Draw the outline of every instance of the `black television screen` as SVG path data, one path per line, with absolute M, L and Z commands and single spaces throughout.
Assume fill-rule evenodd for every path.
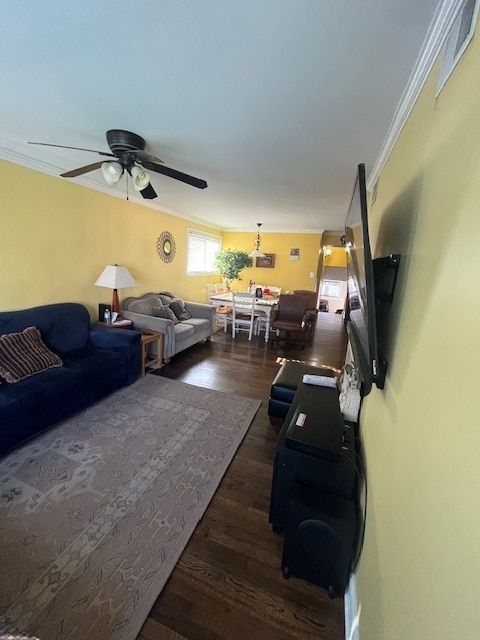
M 347 263 L 347 269 L 348 331 L 356 366 L 359 370 L 364 396 L 370 392 L 373 381 L 382 389 L 385 375 L 385 361 L 379 360 L 376 331 L 375 298 L 373 265 L 369 240 L 366 183 L 365 176 L 365 164 L 359 164 L 352 197 L 345 224 L 345 239 Z

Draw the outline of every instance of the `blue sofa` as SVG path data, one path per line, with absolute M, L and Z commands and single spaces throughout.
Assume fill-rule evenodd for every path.
M 59 303 L 18 311 L 0 312 L 0 335 L 21 332 L 27 327 L 34 326 L 40 330 L 41 338 L 47 347 L 61 358 L 63 365 L 37 373 L 15 383 L 10 383 L 0 380 L 0 454 L 12 448 L 61 420 L 86 407 L 122 386 L 132 383 L 139 377 L 141 366 L 141 334 L 134 331 L 101 327 L 90 323 L 88 311 L 83 305 L 75 303 Z

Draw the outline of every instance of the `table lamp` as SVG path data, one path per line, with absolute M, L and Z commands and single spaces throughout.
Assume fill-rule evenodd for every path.
M 95 285 L 113 289 L 112 306 L 112 312 L 119 313 L 120 309 L 118 294 L 118 288 L 124 288 L 135 287 L 136 283 L 126 267 L 115 264 L 116 265 L 107 265 L 95 283 Z

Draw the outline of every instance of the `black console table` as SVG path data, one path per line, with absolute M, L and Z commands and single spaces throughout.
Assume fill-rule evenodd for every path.
M 274 459 L 269 519 L 274 531 L 285 534 L 282 568 L 284 576 L 296 575 L 325 588 L 331 596 L 343 595 L 348 580 L 350 564 L 353 557 L 356 536 L 359 472 L 355 435 L 352 428 L 345 423 L 339 407 L 338 391 L 334 388 L 299 383 L 276 443 Z

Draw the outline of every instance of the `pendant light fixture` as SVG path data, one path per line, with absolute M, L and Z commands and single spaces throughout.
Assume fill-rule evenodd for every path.
M 254 258 L 259 257 L 265 257 L 265 255 L 260 249 L 261 240 L 260 233 L 260 229 L 262 225 L 262 223 L 257 223 L 258 230 L 257 231 L 257 235 L 254 241 L 255 249 L 248 256 Z

